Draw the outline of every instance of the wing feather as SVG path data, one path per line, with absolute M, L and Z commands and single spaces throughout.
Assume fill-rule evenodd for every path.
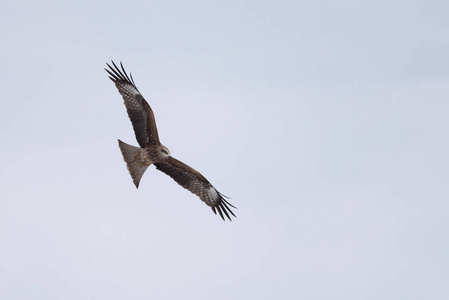
M 225 198 L 225 196 L 216 190 L 208 180 L 196 170 L 176 159 L 170 156 L 165 162 L 155 163 L 156 168 L 169 176 L 173 179 L 180 185 L 196 195 L 212 209 L 215 215 L 217 210 L 222 219 L 225 220 L 224 215 L 231 221 L 230 215 L 236 217 L 229 206 L 236 208 L 223 198 Z
M 112 61 L 112 66 L 108 64 L 109 69 L 105 69 L 110 76 L 109 77 L 115 84 L 117 88 L 124 100 L 128 115 L 132 123 L 136 138 L 139 144 L 142 148 L 150 144 L 160 144 L 154 114 L 150 106 L 138 90 L 131 75 L 129 77 L 121 63 L 120 64 L 121 69 Z

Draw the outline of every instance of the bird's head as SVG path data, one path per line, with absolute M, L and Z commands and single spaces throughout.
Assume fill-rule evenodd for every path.
M 165 158 L 169 157 L 170 156 L 171 156 L 170 150 L 167 147 L 163 145 L 162 144 L 159 151 L 161 156 Z

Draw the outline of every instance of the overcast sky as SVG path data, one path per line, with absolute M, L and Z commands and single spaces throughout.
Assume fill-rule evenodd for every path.
M 130 1 L 129 1 L 3 1 L 0 6 L 2 108 L 0 112 L 0 299 L 17 300 L 142 299 L 449 299 L 449 120 L 449 1 Z M 122 61 L 154 111 L 162 143 L 171 150 L 172 155 L 200 171 L 221 192 L 230 197 L 238 219 L 224 223 L 203 202 L 151 166 L 136 190 L 117 146 L 117 139 L 137 145 L 122 99 L 103 68 L 109 60 Z

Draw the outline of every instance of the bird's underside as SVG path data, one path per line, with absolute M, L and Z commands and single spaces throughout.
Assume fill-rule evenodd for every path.
M 155 165 L 157 169 L 163 172 L 172 178 L 180 185 L 196 195 L 211 208 L 215 214 L 218 212 L 224 221 L 224 215 L 231 221 L 231 215 L 236 217 L 229 207 L 236 208 L 225 200 L 225 196 L 216 190 L 204 176 L 194 169 L 171 156 L 170 152 L 167 147 L 160 143 L 153 111 L 147 102 L 140 93 L 137 88 L 131 75 L 129 77 L 121 63 L 119 69 L 113 61 L 112 66 L 108 64 L 109 69 L 104 69 L 110 74 L 109 78 L 113 81 L 124 100 L 125 105 L 135 133 L 136 139 L 140 147 L 131 146 L 119 140 L 119 145 L 123 158 L 127 165 L 128 170 L 137 189 L 144 173 L 151 164 Z

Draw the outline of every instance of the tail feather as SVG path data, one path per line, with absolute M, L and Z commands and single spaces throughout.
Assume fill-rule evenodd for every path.
M 120 149 L 124 160 L 127 164 L 127 168 L 131 176 L 136 187 L 137 188 L 142 177 L 146 170 L 150 164 L 146 162 L 141 159 L 141 153 L 143 150 L 142 148 L 133 146 L 125 143 L 119 140 L 118 139 Z

